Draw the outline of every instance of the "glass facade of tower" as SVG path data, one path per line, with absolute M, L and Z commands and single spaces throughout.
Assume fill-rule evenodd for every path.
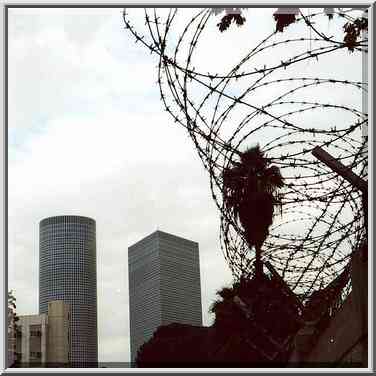
M 155 330 L 161 325 L 166 325 L 172 323 L 178 323 L 202 326 L 201 286 L 200 281 L 199 251 L 198 243 L 160 231 L 157 231 L 128 248 L 129 280 L 130 333 L 131 351 L 131 362 L 135 361 L 139 347 L 151 338 Z
M 98 360 L 97 323 L 96 235 L 96 225 L 93 219 L 80 216 L 59 216 L 43 219 L 40 223 L 39 288 L 39 314 L 48 313 L 48 301 L 62 300 L 71 305 L 71 319 L 70 358 L 72 365 L 83 366 L 95 366 Z

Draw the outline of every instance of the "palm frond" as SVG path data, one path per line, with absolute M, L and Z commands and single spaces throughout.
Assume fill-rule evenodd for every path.
M 250 147 L 240 154 L 240 161 L 233 162 L 229 167 L 225 168 L 222 175 L 223 191 L 223 202 L 225 210 L 237 221 L 242 225 L 249 246 L 258 245 L 262 244 L 269 233 L 268 228 L 272 222 L 274 215 L 274 206 L 282 215 L 282 202 L 279 190 L 284 186 L 284 180 L 281 174 L 279 167 L 275 165 L 271 165 L 271 160 L 266 157 L 259 144 Z
M 265 169 L 266 168 L 268 164 L 268 160 L 261 149 L 259 143 L 255 146 L 249 147 L 246 151 L 242 153 L 240 159 L 241 159 L 241 163 L 248 168 L 250 168 L 255 172 L 261 171 Z

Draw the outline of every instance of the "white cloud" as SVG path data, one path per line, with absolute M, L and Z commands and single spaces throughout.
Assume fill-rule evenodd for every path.
M 93 113 L 99 108 L 118 106 L 124 109 L 140 105 L 140 95 L 147 101 L 155 81 L 153 63 L 143 55 L 144 59 L 138 59 L 141 53 L 130 39 L 125 37 L 118 8 L 110 11 L 90 10 L 75 15 L 76 10 L 63 10 L 47 11 L 43 9 L 38 13 L 23 10 L 19 16 L 18 10 L 11 9 L 9 19 L 10 26 L 9 61 L 9 106 L 10 137 L 16 131 L 32 131 L 44 125 L 46 121 L 57 118 L 67 113 Z M 142 108 L 151 107 L 151 103 L 145 106 L 141 99 Z M 22 103 L 22 111 L 18 108 Z M 124 52 L 128 61 L 124 59 Z

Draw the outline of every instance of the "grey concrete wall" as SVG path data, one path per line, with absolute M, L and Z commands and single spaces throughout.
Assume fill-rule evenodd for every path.
M 69 305 L 61 301 L 48 302 L 48 334 L 47 357 L 48 363 L 67 364 L 69 361 L 70 339 L 69 341 L 70 334 L 69 311 Z
M 341 308 L 332 319 L 329 325 L 321 334 L 315 346 L 304 360 L 308 362 L 327 362 L 341 366 L 341 364 L 348 362 L 354 363 L 362 367 L 368 367 L 368 275 L 367 244 L 365 243 L 358 251 L 353 253 L 351 264 L 352 291 Z

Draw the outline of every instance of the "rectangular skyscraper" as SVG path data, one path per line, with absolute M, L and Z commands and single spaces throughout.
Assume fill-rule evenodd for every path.
M 135 360 L 139 347 L 150 339 L 157 328 L 161 325 L 166 325 L 174 322 L 202 326 L 201 286 L 200 281 L 199 250 L 198 243 L 160 231 L 157 231 L 128 248 L 129 280 L 130 333 L 131 337 L 131 361 Z

